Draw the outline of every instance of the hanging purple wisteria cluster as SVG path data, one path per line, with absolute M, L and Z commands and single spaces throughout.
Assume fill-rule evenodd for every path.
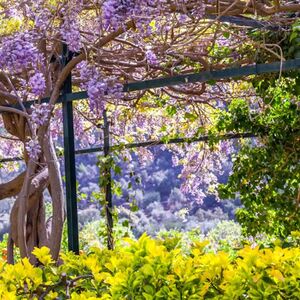
M 27 142 L 26 143 L 25 148 L 30 158 L 36 161 L 36 159 L 37 161 L 41 152 L 41 147 L 37 139 L 31 139 Z
M 105 77 L 94 67 L 90 66 L 87 62 L 83 62 L 78 66 L 80 73 L 80 78 L 82 81 L 81 88 L 86 89 L 90 100 L 89 105 L 92 111 L 102 113 L 105 107 L 105 101 L 110 99 L 115 102 L 123 97 L 122 93 L 123 89 L 123 85 L 117 82 L 115 77 Z
M 46 89 L 46 84 L 44 75 L 42 73 L 38 72 L 39 73 L 35 73 L 29 80 L 29 86 L 31 91 L 34 95 L 38 97 L 43 95 Z
M 148 17 L 153 14 L 153 10 L 155 9 L 155 5 L 157 1 L 149 0 L 143 0 L 139 1 L 131 0 L 106 0 L 103 5 L 103 16 L 105 28 L 108 29 L 110 26 L 112 29 L 116 29 L 125 25 L 125 22 L 130 19 L 134 19 L 137 23 L 138 26 L 148 23 L 152 20 Z
M 42 60 L 42 56 L 39 52 L 32 39 L 32 35 L 29 33 L 21 33 L 14 36 L 10 36 L 2 40 L 2 44 L 0 48 L 0 68 L 8 70 L 9 72 L 16 73 L 20 72 L 26 69 L 35 68 Z
M 41 126 L 45 124 L 49 118 L 50 110 L 51 112 L 50 105 L 46 103 L 41 103 L 43 104 L 32 106 L 31 107 L 32 111 L 30 117 L 31 120 L 33 124 L 37 125 L 37 127 Z

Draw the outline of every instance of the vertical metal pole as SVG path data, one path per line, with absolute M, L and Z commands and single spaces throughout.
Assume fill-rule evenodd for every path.
M 68 249 L 73 252 L 79 255 L 79 245 L 78 226 L 77 203 L 76 178 L 75 157 L 74 137 L 73 116 L 73 109 L 72 102 L 67 102 L 66 97 L 64 97 L 62 103 L 63 113 L 63 124 L 64 146 L 65 177 L 66 183 L 66 191 L 67 213 L 68 242 Z M 64 96 L 68 93 L 72 93 L 72 78 L 70 74 L 67 78 L 63 86 L 62 92 Z M 63 44 L 63 65 L 66 65 L 71 58 L 71 53 L 70 53 L 66 44 Z
M 111 169 L 109 164 L 108 163 L 105 167 L 104 174 L 102 175 L 106 176 L 105 195 L 105 211 L 107 226 L 107 247 L 109 250 L 113 250 L 114 246 L 113 233 L 113 223 L 112 208 L 113 210 L 112 201 L 112 196 L 111 175 Z M 105 157 L 109 157 L 110 151 L 109 130 L 109 123 L 107 119 L 107 114 L 105 109 L 103 112 L 104 128 L 103 126 L 104 136 L 104 155 Z

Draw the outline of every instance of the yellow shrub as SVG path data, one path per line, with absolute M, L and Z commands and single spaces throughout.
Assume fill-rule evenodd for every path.
M 35 249 L 34 253 L 43 265 L 42 267 L 33 267 L 26 258 L 14 265 L 0 264 L 0 299 L 64 299 L 68 297 L 75 300 L 86 299 L 138 299 L 175 299 L 285 299 L 300 299 L 300 249 L 296 247 L 266 249 L 252 248 L 248 246 L 236 252 L 236 257 L 222 251 L 215 253 L 205 253 L 202 246 L 197 244 L 187 254 L 178 249 L 168 250 L 161 241 L 156 241 L 144 235 L 137 241 L 129 240 L 124 241 L 124 246 L 112 251 L 96 248 L 92 248 L 89 253 L 84 253 L 78 256 L 71 253 L 65 253 L 60 256 L 64 263 L 57 267 L 52 260 L 47 248 Z

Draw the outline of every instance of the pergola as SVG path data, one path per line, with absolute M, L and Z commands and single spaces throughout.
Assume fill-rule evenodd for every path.
M 56 104 L 62 103 L 63 115 L 64 155 L 65 167 L 66 192 L 67 214 L 68 238 L 69 250 L 79 254 L 78 218 L 77 209 L 75 154 L 79 154 L 90 153 L 103 151 L 105 156 L 109 155 L 110 151 L 118 147 L 118 145 L 110 145 L 109 140 L 109 125 L 105 111 L 103 116 L 104 122 L 104 146 L 95 148 L 83 149 L 75 151 L 74 140 L 73 115 L 73 102 L 87 99 L 88 95 L 86 91 L 72 92 L 72 77 L 70 74 L 65 81 L 59 97 Z M 300 59 L 294 59 L 285 61 L 278 61 L 273 63 L 259 64 L 219 70 L 205 71 L 197 73 L 158 78 L 144 81 L 127 83 L 123 85 L 123 92 L 129 92 L 159 88 L 170 86 L 194 83 L 199 82 L 208 82 L 214 80 L 239 78 L 251 75 L 258 75 L 275 72 L 282 72 L 300 69 Z M 278 26 L 266 22 L 247 19 L 240 17 L 220 16 L 217 21 L 232 23 L 243 26 L 255 28 L 263 28 L 269 30 L 278 30 Z M 112 228 L 112 196 L 110 180 L 110 170 L 108 170 L 109 179 L 106 188 L 106 213 L 109 228 Z M 151 140 L 146 142 L 126 144 L 122 146 L 125 148 L 132 148 L 159 145 L 167 143 L 162 140 Z M 207 135 L 193 138 L 180 138 L 168 140 L 168 144 L 176 143 L 204 141 L 208 141 L 210 138 Z M 247 138 L 255 136 L 250 132 L 238 134 L 227 134 L 219 137 L 221 140 L 241 138 Z M 63 48 L 62 64 L 66 65 L 70 60 L 73 55 L 64 43 Z M 45 103 L 49 102 L 49 97 L 43 99 L 25 102 L 24 106 L 28 108 L 35 103 Z M 7 158 L 0 161 L 5 162 L 17 160 L 21 160 L 23 158 Z M 108 237 L 108 248 L 113 248 L 113 242 Z M 216 18 L 216 16 L 208 16 L 208 18 Z

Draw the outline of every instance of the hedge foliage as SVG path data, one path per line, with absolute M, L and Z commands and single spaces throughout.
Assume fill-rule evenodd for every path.
M 61 253 L 62 263 L 58 266 L 53 262 L 47 248 L 35 249 L 34 254 L 42 264 L 38 267 L 32 266 L 26 258 L 13 265 L 9 265 L 2 261 L 0 265 L 0 299 L 72 299 L 76 300 L 97 299 L 143 299 L 147 300 L 156 299 L 284 299 L 300 299 L 300 247 L 283 248 L 279 247 L 260 249 L 256 247 L 246 246 L 233 254 L 222 251 L 214 253 L 205 251 L 206 242 L 195 242 L 188 255 L 175 248 L 167 250 L 166 242 L 154 240 L 144 235 L 137 241 L 124 238 L 124 245 L 113 251 L 97 248 L 93 248 L 87 253 L 81 253 L 78 257 L 72 253 Z

